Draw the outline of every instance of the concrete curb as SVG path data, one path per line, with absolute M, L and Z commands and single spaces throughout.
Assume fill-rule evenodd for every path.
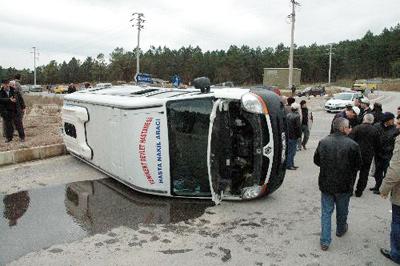
M 66 149 L 64 144 L 56 144 L 52 145 L 31 148 L 1 152 L 0 153 L 0 166 L 19 163 L 35 160 L 48 158 L 63 155 L 67 153 Z

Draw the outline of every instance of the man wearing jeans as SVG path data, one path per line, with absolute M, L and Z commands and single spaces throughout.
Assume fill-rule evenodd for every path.
M 390 240 L 390 251 L 385 249 L 381 249 L 381 253 L 386 257 L 396 263 L 400 265 L 400 137 L 396 137 L 395 149 L 386 176 L 383 180 L 382 184 L 380 188 L 380 193 L 383 198 L 387 198 L 389 192 L 391 193 L 392 211 L 392 218 Z
M 314 163 L 320 167 L 319 180 L 319 188 L 321 192 L 321 234 L 320 241 L 321 249 L 325 251 L 328 249 L 331 242 L 331 217 L 336 204 L 336 234 L 339 238 L 346 233 L 348 229 L 347 219 L 350 196 L 352 195 L 356 175 L 361 165 L 361 152 L 358 144 L 347 136 L 350 132 L 349 123 L 347 119 L 341 117 L 334 119 L 332 128 L 334 132 L 320 141 L 314 155 Z

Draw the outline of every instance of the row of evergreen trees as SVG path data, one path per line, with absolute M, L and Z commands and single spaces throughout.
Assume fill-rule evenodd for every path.
M 238 84 L 261 84 L 263 77 L 263 68 L 270 67 L 288 67 L 288 60 L 289 48 L 280 43 L 276 48 L 252 48 L 245 45 L 241 47 L 232 46 L 227 50 L 203 51 L 198 47 L 183 47 L 177 50 L 164 47 L 152 47 L 141 55 L 141 72 L 149 73 L 156 77 L 168 80 L 175 74 L 180 75 L 185 84 L 197 76 L 208 76 L 214 84 L 230 80 Z M 385 78 L 400 77 L 400 23 L 398 25 L 389 29 L 384 29 L 382 33 L 377 36 L 368 31 L 362 39 L 354 40 L 348 40 L 333 44 L 334 55 L 332 59 L 332 80 L 345 79 L 354 79 L 380 77 Z M 82 62 L 73 57 L 69 62 L 59 63 L 53 60 L 49 64 L 37 67 L 37 83 L 42 84 L 51 84 L 90 81 L 91 82 L 118 81 L 132 81 L 136 70 L 136 60 L 135 51 L 125 51 L 121 48 L 117 48 L 111 53 L 109 63 L 103 54 L 99 54 L 96 58 L 88 57 Z M 294 66 L 302 70 L 302 83 L 327 82 L 329 45 L 320 45 L 314 44 L 309 46 L 300 46 L 295 48 Z M 12 68 L 5 69 L 0 67 L 0 78 L 12 77 L 17 72 L 22 74 L 25 83 L 33 83 L 32 71 L 28 69 L 19 70 Z

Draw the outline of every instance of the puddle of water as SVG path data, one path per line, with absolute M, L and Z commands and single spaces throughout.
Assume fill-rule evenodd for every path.
M 0 265 L 16 259 L 30 252 L 39 250 L 53 245 L 71 242 L 98 233 L 103 233 L 120 226 L 125 226 L 136 229 L 140 223 L 149 224 L 165 224 L 178 222 L 201 216 L 206 208 L 212 205 L 211 201 L 187 200 L 174 199 L 162 197 L 151 196 L 139 193 L 111 179 L 102 179 L 104 180 L 78 182 L 65 185 L 20 192 L 8 195 L 1 195 L 0 210 Z

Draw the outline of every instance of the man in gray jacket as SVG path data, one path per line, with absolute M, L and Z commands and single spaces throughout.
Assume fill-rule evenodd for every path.
M 380 188 L 380 193 L 383 198 L 387 198 L 389 193 L 391 194 L 392 210 L 392 218 L 390 240 L 390 251 L 386 249 L 381 248 L 381 253 L 386 257 L 396 263 L 400 265 L 400 138 L 397 136 L 396 140 L 394 152 L 386 175 L 384 179 Z

